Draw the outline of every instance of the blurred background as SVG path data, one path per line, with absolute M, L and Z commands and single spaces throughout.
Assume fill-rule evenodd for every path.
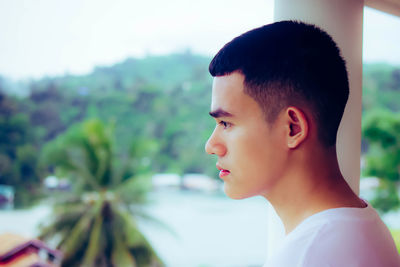
M 151 266 L 203 267 L 210 266 L 261 266 L 266 259 L 267 241 L 267 203 L 259 197 L 238 201 L 225 197 L 215 166 L 215 158 L 205 154 L 204 145 L 214 126 L 213 120 L 208 116 L 212 79 L 208 73 L 208 63 L 224 44 L 243 32 L 273 21 L 273 1 L 197 1 L 170 0 L 133 1 L 123 0 L 108 1 L 80 0 L 65 1 L 43 0 L 0 0 L 0 235 L 12 234 L 13 245 L 31 244 L 29 240 L 40 239 L 46 243 L 34 243 L 44 260 L 55 265 L 72 266 Z M 378 209 L 400 247 L 399 179 L 400 171 L 400 18 L 365 7 L 364 11 L 362 156 L 360 160 L 362 172 L 361 195 Z M 8 248 L 0 244 L 0 257 Z

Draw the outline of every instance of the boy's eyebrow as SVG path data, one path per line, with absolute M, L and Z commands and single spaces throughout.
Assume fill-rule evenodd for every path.
M 214 111 L 209 112 L 209 115 L 215 118 L 226 117 L 233 117 L 233 115 L 232 114 L 228 112 L 223 110 L 223 109 L 220 108 Z

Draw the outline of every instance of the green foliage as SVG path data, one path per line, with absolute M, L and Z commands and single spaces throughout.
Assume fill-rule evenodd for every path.
M 380 184 L 375 193 L 375 198 L 371 201 L 374 206 L 383 213 L 400 207 L 399 191 L 400 179 L 400 68 L 384 64 L 371 64 L 364 66 L 363 75 L 363 123 L 362 127 L 363 141 L 363 151 L 365 154 L 365 167 L 363 171 L 363 176 L 374 176 L 380 178 Z
M 32 126 L 27 115 L 21 112 L 20 103 L 15 99 L 6 95 L 0 91 L 0 184 L 10 185 L 14 187 L 16 192 L 15 199 L 15 205 L 18 207 L 32 204 L 35 199 L 41 196 L 39 170 L 37 164 L 37 157 L 38 149 L 34 146 L 35 142 L 34 136 L 30 132 Z M 29 194 L 30 197 L 25 197 Z
M 136 173 L 157 172 L 175 172 L 181 174 L 191 172 L 198 172 L 216 176 L 213 160 L 204 153 L 204 145 L 213 126 L 213 121 L 207 116 L 211 94 L 211 78 L 207 71 L 210 59 L 187 52 L 163 56 L 151 56 L 141 59 L 132 58 L 109 67 L 98 67 L 88 75 L 67 75 L 60 77 L 48 77 L 38 80 L 13 83 L 5 79 L 0 79 L 0 90 L 17 95 L 20 98 L 3 96 L 7 99 L 0 108 L 0 169 L 8 184 L 25 188 L 27 181 L 37 182 L 44 178 L 46 170 L 51 170 L 47 164 L 38 165 L 36 161 L 28 163 L 26 154 L 24 160 L 27 170 L 35 166 L 35 176 L 25 176 L 21 181 L 20 168 L 16 158 L 17 146 L 28 144 L 36 151 L 36 155 L 50 153 L 49 148 L 43 149 L 46 144 L 65 132 L 75 124 L 93 118 L 98 118 L 113 126 L 113 134 L 118 137 L 112 142 L 119 159 L 113 163 L 120 176 L 130 176 L 125 171 L 126 159 L 132 156 L 131 144 L 143 154 L 141 159 L 133 157 Z M 33 193 L 26 194 L 18 189 L 16 194 L 28 200 Z M 85 157 L 73 148 L 63 153 L 75 153 L 78 158 Z M 2 120 L 5 116 L 11 112 L 12 119 Z M 64 164 L 74 164 L 78 169 L 79 161 Z M 66 155 L 53 155 L 61 158 Z M 63 172 L 60 166 L 57 171 Z M 29 188 L 40 188 L 36 185 Z
M 149 189 L 149 177 L 137 175 L 133 158 L 128 157 L 122 169 L 116 163 L 118 159 L 114 149 L 113 134 L 114 126 L 103 124 L 100 120 L 92 119 L 71 128 L 65 133 L 46 145 L 42 160 L 56 168 L 56 172 L 62 173 L 73 181 L 75 186 L 75 191 L 59 201 L 55 206 L 53 221 L 42 228 L 41 239 L 53 239 L 58 236 L 58 248 L 64 252 L 63 266 L 162 266 L 162 262 L 143 235 L 139 231 L 134 218 L 139 216 L 149 219 L 147 215 L 143 216 L 135 207 L 146 203 L 146 194 Z M 132 146 L 135 158 L 139 160 L 142 148 Z
M 400 255 L 400 229 L 396 229 L 396 230 L 391 229 L 391 233 L 396 245 L 397 249 Z
M 112 134 L 111 127 L 107 127 L 97 120 L 90 120 L 88 122 L 74 126 L 65 133 L 46 145 L 43 154 L 44 160 L 50 165 L 55 165 L 61 173 L 69 172 L 72 175 L 79 177 L 86 177 L 82 180 L 88 183 L 82 186 L 93 190 L 97 190 L 102 187 L 111 185 L 111 171 L 113 152 L 111 149 L 112 145 Z
M 400 111 L 400 67 L 391 66 L 386 64 L 368 64 L 363 66 L 363 110 L 368 112 L 373 109 L 388 109 L 396 112 Z

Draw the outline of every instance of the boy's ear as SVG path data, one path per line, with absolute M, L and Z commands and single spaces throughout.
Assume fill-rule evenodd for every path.
M 294 149 L 300 146 L 302 142 L 304 142 L 308 135 L 309 131 L 309 123 L 306 117 L 304 112 L 299 109 L 295 107 L 288 107 L 285 112 L 288 130 L 287 133 L 287 144 L 288 148 Z

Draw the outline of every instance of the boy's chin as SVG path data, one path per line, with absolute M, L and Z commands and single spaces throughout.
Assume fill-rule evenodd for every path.
M 223 187 L 225 195 L 230 198 L 236 200 L 244 199 L 249 198 L 255 196 L 254 194 L 250 194 L 242 191 L 240 189 L 232 188 L 225 182 Z

